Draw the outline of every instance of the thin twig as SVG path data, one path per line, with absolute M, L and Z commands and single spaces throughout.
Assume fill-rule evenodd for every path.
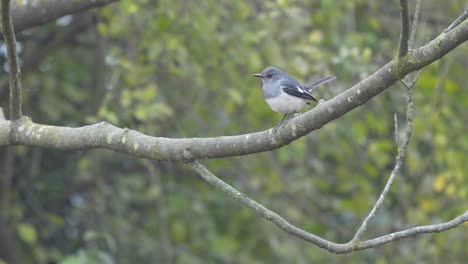
M 419 18 L 420 9 L 421 1 L 417 0 L 413 22 L 412 26 L 411 33 L 408 43 L 408 48 L 411 50 L 416 32 Z M 413 73 L 411 73 L 407 75 L 402 79 L 399 81 L 402 82 L 406 87 L 409 86 L 413 86 L 419 77 L 420 74 L 422 70 L 419 70 L 417 74 L 415 79 L 413 81 L 411 80 L 413 75 Z
M 412 87 L 413 87 L 418 80 L 422 72 L 422 69 L 420 69 L 416 74 L 415 78 L 412 81 L 409 77 L 407 81 L 403 79 L 399 81 L 407 88 Z
M 13 26 L 10 15 L 10 0 L 1 0 L 1 25 L 2 31 L 7 49 L 9 70 L 10 88 L 10 114 L 11 120 L 19 119 L 22 115 L 21 83 L 20 78 L 20 74 L 17 51 L 16 50 L 16 41 Z
M 409 39 L 409 43 L 408 44 L 410 50 L 411 48 L 414 40 L 416 29 L 417 31 L 417 26 L 419 18 L 420 6 L 420 0 L 417 0 L 416 5 L 414 17 L 412 27 L 411 34 Z
M 452 30 L 468 18 L 468 8 L 466 8 L 462 14 L 443 32 L 446 33 Z
M 408 51 L 409 33 L 410 24 L 409 15 L 408 1 L 406 0 L 400 0 L 400 6 L 401 24 L 400 43 L 399 45 L 398 58 L 402 58 L 407 55 Z
M 413 130 L 414 105 L 413 100 L 413 87 L 415 83 L 414 81 L 412 86 L 406 86 L 407 90 L 407 125 L 406 134 L 402 145 L 397 145 L 398 147 L 398 154 L 396 160 L 396 164 L 379 198 L 369 214 L 367 216 L 351 241 L 356 242 L 360 241 L 361 237 L 367 229 L 369 224 L 376 214 L 379 209 L 383 204 L 385 197 L 390 189 L 391 186 L 401 167 L 402 166 L 406 151 L 412 136 Z M 398 136 L 396 133 L 395 137 L 398 144 Z M 395 126 L 397 127 L 396 116 L 395 118 Z M 397 128 L 394 130 L 397 132 Z
M 399 131 L 398 124 L 397 115 L 395 112 L 394 117 L 394 127 L 395 141 L 397 146 L 399 146 Z
M 369 224 L 374 217 L 375 217 L 377 212 L 383 204 L 385 197 L 387 194 L 395 178 L 398 173 L 403 161 L 402 162 L 403 157 L 399 155 L 397 159 L 396 165 L 392 171 L 388 181 L 383 190 L 379 198 L 369 214 L 367 216 L 358 230 L 352 240 L 352 242 L 358 242 L 363 234 L 367 229 Z
M 309 233 L 292 225 L 276 213 L 270 210 L 261 204 L 250 198 L 233 187 L 223 181 L 210 172 L 210 171 L 197 161 L 195 160 L 191 160 L 186 163 L 193 169 L 208 183 L 219 189 L 224 193 L 252 209 L 266 219 L 272 222 L 285 231 L 301 238 L 305 240 L 313 243 L 319 245 L 326 245 L 332 243 L 319 237 Z
M 468 210 L 461 215 L 447 222 L 438 224 L 423 226 L 419 226 L 396 232 L 372 239 L 356 243 L 353 241 L 343 244 L 335 243 L 322 238 L 293 225 L 276 213 L 270 210 L 261 204 L 255 201 L 220 179 L 213 174 L 196 160 L 191 159 L 191 155 L 185 155 L 187 159 L 187 164 L 194 170 L 208 183 L 242 204 L 248 207 L 264 218 L 270 221 L 284 231 L 292 235 L 311 243 L 332 253 L 343 254 L 375 247 L 397 240 L 424 233 L 441 232 L 458 226 L 468 221 Z

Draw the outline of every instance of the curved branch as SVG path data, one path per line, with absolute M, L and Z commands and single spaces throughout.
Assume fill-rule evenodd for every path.
M 290 234 L 304 240 L 333 253 L 343 254 L 375 247 L 387 243 L 419 234 L 426 233 L 431 233 L 444 231 L 458 226 L 468 221 L 468 211 L 450 221 L 444 223 L 438 224 L 414 227 L 409 229 L 389 234 L 372 239 L 360 242 L 352 240 L 348 243 L 342 244 L 332 242 L 310 233 L 293 225 L 276 213 L 270 210 L 261 204 L 255 201 L 223 181 L 214 175 L 202 165 L 195 160 L 188 154 L 186 158 L 188 159 L 187 164 L 194 170 L 208 183 L 253 210 L 264 218 L 272 222 L 281 229 Z
M 90 9 L 104 6 L 119 0 L 95 0 L 91 1 L 87 0 L 76 0 L 72 1 L 54 0 L 48 0 L 46 1 L 27 1 L 27 4 L 20 4 L 26 1 L 14 1 L 12 2 L 11 15 L 14 25 L 16 33 L 17 32 L 52 21 L 60 17 L 84 11 Z
M 183 138 L 179 139 L 148 136 L 133 130 L 118 128 L 107 123 L 103 123 L 76 128 L 39 125 L 26 118 L 21 119 L 12 123 L 10 141 L 0 140 L 0 146 L 18 144 L 72 150 L 79 150 L 95 148 L 104 148 L 144 158 L 164 160 L 183 160 L 183 150 L 189 150 L 195 159 L 226 157 L 244 155 L 272 150 L 283 146 L 321 127 L 363 104 L 389 87 L 409 73 L 416 70 L 420 69 L 443 56 L 463 43 L 468 39 L 468 20 L 465 20 L 452 30 L 439 36 L 426 45 L 412 52 L 401 60 L 393 60 L 385 65 L 373 74 L 347 90 L 288 122 L 274 133 L 272 129 L 249 134 L 211 138 Z

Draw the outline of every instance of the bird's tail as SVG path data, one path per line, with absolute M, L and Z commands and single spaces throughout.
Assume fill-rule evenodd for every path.
M 305 88 L 309 90 L 309 91 L 313 91 L 314 90 L 319 86 L 323 84 L 327 83 L 337 78 L 331 74 L 330 76 L 328 76 L 321 78 L 320 79 L 308 84 L 305 84 L 304 87 Z

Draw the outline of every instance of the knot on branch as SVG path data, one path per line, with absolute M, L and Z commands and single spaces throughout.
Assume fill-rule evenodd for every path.
M 20 133 L 24 130 L 25 130 L 28 125 L 29 124 L 33 124 L 33 123 L 30 117 L 26 116 L 22 116 L 18 119 L 12 120 L 10 124 L 10 128 L 9 139 L 10 144 L 15 145 L 20 143 Z
M 183 151 L 184 162 L 189 163 L 194 161 L 194 156 L 186 149 L 184 150 Z

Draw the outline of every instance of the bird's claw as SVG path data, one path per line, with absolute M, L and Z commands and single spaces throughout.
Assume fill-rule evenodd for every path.
M 290 120 L 294 117 L 296 113 L 288 113 L 290 114 L 285 114 L 281 120 L 273 129 L 274 133 L 275 132 L 280 128 L 283 126 Z

